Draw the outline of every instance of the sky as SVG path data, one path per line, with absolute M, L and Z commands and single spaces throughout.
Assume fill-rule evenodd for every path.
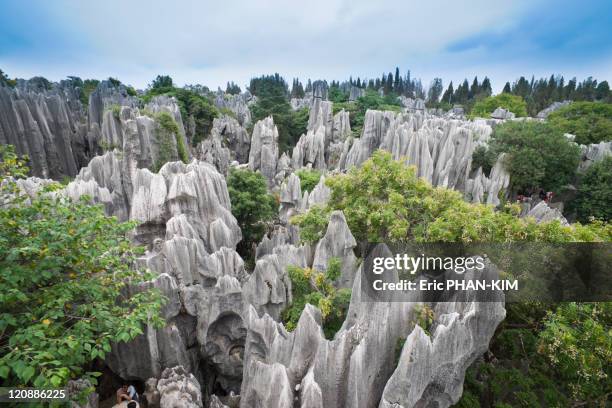
M 374 78 L 399 66 L 403 74 L 408 69 L 426 85 L 435 77 L 442 77 L 445 88 L 451 79 L 455 84 L 466 78 L 489 76 L 496 91 L 521 76 L 548 77 L 553 74 L 582 78 L 592 76 L 600 80 L 612 80 L 612 0 L 523 0 L 501 1 L 479 0 L 316 0 L 298 1 L 276 0 L 169 1 L 165 0 L 3 0 L 0 16 L 0 68 L 11 77 L 28 78 L 41 75 L 55 82 L 70 75 L 101 79 L 111 76 L 139 88 L 145 88 L 157 74 L 169 74 L 177 85 L 202 84 L 214 89 L 231 80 L 244 87 L 252 76 L 277 72 L 287 78 L 341 80 L 349 77 Z

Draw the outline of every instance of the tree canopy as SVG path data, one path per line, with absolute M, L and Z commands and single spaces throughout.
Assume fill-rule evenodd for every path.
M 599 102 L 574 102 L 553 112 L 548 116 L 548 120 L 551 125 L 563 133 L 569 133 L 576 136 L 575 141 L 580 144 L 589 144 L 612 140 L 612 104 Z
M 276 200 L 267 190 L 267 181 L 261 173 L 252 171 L 247 169 L 231 169 L 227 180 L 228 190 L 232 208 L 232 213 L 236 218 L 242 231 L 242 240 L 238 245 L 237 251 L 248 260 L 253 258 L 252 244 L 260 242 L 266 230 L 266 223 L 272 220 L 277 212 L 278 204 Z
M 143 324 L 151 323 L 159 327 L 162 323 L 160 316 L 162 297 L 157 290 L 135 290 L 136 286 L 153 276 L 132 266 L 135 257 L 143 252 L 143 248 L 132 245 L 126 235 L 135 227 L 135 223 L 121 223 L 114 217 L 106 216 L 101 205 L 91 205 L 88 196 L 74 202 L 55 191 L 61 186 L 53 184 L 30 199 L 21 193 L 14 178 L 26 176 L 25 161 L 17 157 L 11 146 L 0 146 L 0 200 L 3 204 L 0 208 L 0 284 L 0 377 L 5 385 L 20 385 L 39 387 L 62 387 L 70 379 L 87 378 L 94 384 L 99 373 L 91 371 L 92 360 L 104 358 L 114 342 L 126 342 L 143 333 Z
M 497 95 L 488 97 L 475 103 L 471 111 L 470 117 L 479 117 L 488 118 L 494 110 L 500 107 L 513 112 L 518 117 L 522 117 L 527 116 L 527 106 L 522 97 L 513 95 L 506 93 L 502 93 Z
M 497 154 L 506 153 L 506 167 L 510 174 L 512 188 L 517 191 L 523 191 L 543 188 L 548 191 L 554 191 L 572 182 L 580 159 L 580 151 L 579 147 L 567 139 L 562 133 L 546 123 L 536 122 L 506 122 L 495 127 L 489 147 Z

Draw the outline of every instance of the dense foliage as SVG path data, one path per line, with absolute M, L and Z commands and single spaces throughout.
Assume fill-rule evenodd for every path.
M 142 98 L 144 102 L 149 102 L 155 95 L 166 95 L 175 97 L 177 99 L 183 121 L 186 127 L 187 137 L 193 146 L 195 146 L 209 135 L 214 119 L 219 116 L 219 111 L 209 99 L 193 90 L 185 88 L 177 88 L 173 86 L 172 78 L 165 76 L 158 76 L 153 82 L 147 92 Z M 191 121 L 194 126 L 189 126 Z
M 583 222 L 587 222 L 591 217 L 605 221 L 612 221 L 612 157 L 606 157 L 605 159 L 594 164 L 589 167 L 581 179 L 575 199 L 569 203 L 570 210 L 576 211 L 577 219 Z
M 289 102 L 289 95 L 287 83 L 279 74 L 274 74 L 251 79 L 249 90 L 253 95 L 257 96 L 257 102 L 250 107 L 252 116 L 252 125 L 258 121 L 268 116 L 272 115 L 274 122 L 278 129 L 279 135 L 279 147 L 280 151 L 286 151 L 294 146 L 301 135 L 306 132 L 308 120 L 308 109 L 293 111 Z
M 80 377 L 89 378 L 95 385 L 95 379 L 100 373 L 90 372 L 92 360 L 105 357 L 114 342 L 126 342 L 143 333 L 142 326 L 148 322 L 160 326 L 161 295 L 155 290 L 135 291 L 131 285 L 136 285 L 150 278 L 149 274 L 131 269 L 135 256 L 143 252 L 143 248 L 132 246 L 126 235 L 135 227 L 134 223 L 119 223 L 115 217 L 106 217 L 102 206 L 90 205 L 87 197 L 74 202 L 58 194 L 41 193 L 31 198 L 21 195 L 13 178 L 26 176 L 25 161 L 18 158 L 11 147 L 0 146 L 0 179 L 2 183 L 0 215 L 0 311 L 0 375 L 3 385 L 15 385 L 41 387 L 61 387 L 69 380 Z M 58 190 L 59 185 L 53 184 L 44 191 Z
M 574 102 L 551 113 L 548 117 L 550 124 L 564 133 L 569 133 L 576 136 L 575 141 L 580 144 L 589 144 L 612 140 L 612 104 L 608 103 L 594 102 Z
M 323 322 L 323 328 L 326 338 L 331 339 L 343 324 L 350 302 L 351 293 L 350 289 L 335 289 L 334 282 L 340 277 L 341 269 L 341 261 L 337 258 L 331 258 L 328 263 L 328 268 L 324 273 L 308 268 L 289 267 L 288 272 L 292 285 L 293 303 L 283 311 L 281 318 L 287 330 L 293 331 L 296 327 L 303 310 L 306 304 L 312 304 L 320 309 Z
M 232 209 L 232 213 L 236 218 L 242 231 L 242 240 L 238 245 L 237 250 L 247 261 L 252 260 L 254 254 L 252 249 L 253 245 L 259 242 L 263 236 L 266 230 L 266 222 L 271 221 L 276 214 L 278 204 L 273 196 L 268 193 L 267 188 L 267 180 L 258 172 L 254 172 L 247 169 L 232 169 L 228 176 L 227 183 Z
M 563 76 L 559 76 L 551 75 L 550 79 L 542 78 L 536 80 L 533 76 L 530 81 L 523 77 L 521 77 L 511 85 L 507 82 L 502 92 L 520 96 L 526 100 L 527 104 L 527 109 L 530 116 L 535 116 L 538 112 L 547 107 L 553 102 L 566 100 L 579 101 L 595 101 L 612 102 L 612 95 L 607 81 L 599 82 L 591 77 L 589 77 L 579 83 L 575 77 L 566 82 Z
M 475 103 L 471 111 L 470 117 L 479 117 L 488 118 L 493 111 L 499 107 L 503 108 L 512 112 L 518 117 L 522 117 L 527 116 L 527 106 L 522 97 L 513 95 L 506 93 L 502 93 L 495 96 L 490 96 L 482 100 Z
M 306 191 L 312 191 L 314 187 L 318 184 L 322 174 L 318 171 L 313 169 L 301 169 L 296 171 L 296 175 L 300 178 L 300 185 L 302 193 Z
M 357 137 L 361 134 L 365 117 L 367 110 L 378 110 L 400 112 L 401 110 L 401 106 L 397 94 L 392 93 L 382 96 L 377 92 L 372 90 L 366 90 L 365 94 L 353 102 L 334 103 L 333 108 L 333 112 L 334 114 L 343 109 L 349 113 L 349 120 L 353 134 Z
M 496 160 L 496 156 L 493 150 L 481 145 L 477 147 L 474 151 L 472 155 L 472 163 L 471 170 L 474 171 L 481 167 L 482 167 L 483 173 L 488 177 L 492 168 Z
M 559 131 L 548 124 L 539 122 L 507 122 L 495 127 L 490 146 L 496 156 L 501 153 L 506 153 L 506 168 L 510 174 L 511 186 L 515 192 L 533 192 L 542 187 L 546 191 L 556 191 L 560 188 L 572 182 L 580 159 L 580 150 L 578 146 L 571 142 Z
M 430 242 L 500 242 L 523 241 L 568 242 L 581 241 L 611 241 L 612 226 L 600 223 L 565 226 L 556 221 L 538 224 L 532 219 L 517 218 L 518 208 L 510 206 L 496 212 L 491 206 L 466 203 L 459 193 L 442 188 L 435 188 L 416 176 L 414 169 L 392 159 L 390 153 L 378 151 L 362 167 L 326 179 L 333 193 L 327 205 L 312 208 L 305 214 L 292 218 L 299 225 L 301 237 L 306 241 L 315 241 L 321 237 L 332 210 L 342 210 L 353 233 L 358 241 L 400 240 Z M 610 377 L 610 328 L 612 324 L 609 304 L 580 304 L 546 305 L 538 303 L 526 304 L 507 304 L 508 315 L 493 338 L 488 359 L 468 369 L 463 397 L 457 407 L 559 406 L 582 405 L 601 403 L 612 388 Z M 397 339 L 400 347 L 403 339 Z
M 611 226 L 585 225 L 562 226 L 558 221 L 539 225 L 533 219 L 516 218 L 517 209 L 511 206 L 496 212 L 492 206 L 466 203 L 459 192 L 440 187 L 433 187 L 425 181 L 417 177 L 414 169 L 391 159 L 391 155 L 383 151 L 378 151 L 359 168 L 351 170 L 347 173 L 327 178 L 326 183 L 331 188 L 331 197 L 326 207 L 317 207 L 304 214 L 294 217 L 292 221 L 301 226 L 302 239 L 310 241 L 322 236 L 322 229 L 326 224 L 326 216 L 334 210 L 342 210 L 352 233 L 358 241 L 380 242 L 387 241 L 454 242 L 504 242 L 520 240 L 538 241 L 547 240 L 573 241 L 578 240 L 608 240 L 612 231 Z

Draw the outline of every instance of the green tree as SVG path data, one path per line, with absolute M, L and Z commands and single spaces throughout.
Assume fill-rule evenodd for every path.
M 238 245 L 237 250 L 247 261 L 252 260 L 254 255 L 252 246 L 261 240 L 266 230 L 268 221 L 271 221 L 277 212 L 278 203 L 274 197 L 267 192 L 267 180 L 258 172 L 254 172 L 247 169 L 232 169 L 228 176 L 227 183 L 232 209 L 232 214 L 235 216 L 242 231 L 242 240 Z
M 548 124 L 539 122 L 506 122 L 495 127 L 490 146 L 497 156 L 500 153 L 507 153 L 506 162 L 506 167 L 510 175 L 512 188 L 516 191 L 522 191 L 543 188 L 548 191 L 554 191 L 572 182 L 580 159 L 580 150 L 578 146 L 571 142 L 560 132 Z
M 488 205 L 466 203 L 460 193 L 443 188 L 435 188 L 416 176 L 415 169 L 392 159 L 388 152 L 378 151 L 359 168 L 353 168 L 348 173 L 329 177 L 327 183 L 331 190 L 331 198 L 325 207 L 316 206 L 291 220 L 299 225 L 301 238 L 310 243 L 319 239 L 327 225 L 327 219 L 332 210 L 342 210 L 357 241 L 379 242 L 383 240 L 433 242 L 493 242 L 536 241 L 555 242 L 600 241 L 609 242 L 612 238 L 612 226 L 603 223 L 562 225 L 557 221 L 537 224 L 532 218 L 518 218 L 519 210 L 516 206 L 508 206 L 498 212 Z M 495 358 L 476 364 L 467 372 L 463 398 L 458 407 L 501 406 L 572 406 L 571 401 L 587 406 L 604 401 L 612 386 L 610 379 L 610 314 L 608 305 L 555 306 L 532 302 L 528 304 L 506 304 L 508 315 L 493 337 L 490 349 Z M 292 281 L 302 279 L 298 290 L 309 289 L 309 282 L 298 275 Z M 320 296 L 307 301 L 316 305 Z M 287 317 L 295 320 L 297 312 Z
M 144 282 L 152 278 L 151 274 L 133 269 L 134 258 L 143 252 L 143 248 L 133 246 L 126 235 L 135 228 L 135 223 L 121 223 L 114 217 L 106 217 L 102 206 L 90 204 L 88 196 L 74 202 L 60 194 L 50 194 L 46 192 L 62 187 L 55 183 L 28 200 L 19 190 L 13 177 L 23 177 L 27 172 L 23 161 L 16 156 L 12 147 L 0 146 L 0 203 L 0 222 L 3 227 L 0 231 L 0 352 L 0 377 L 6 386 L 62 387 L 70 379 L 84 377 L 96 384 L 95 377 L 101 374 L 91 370 L 93 360 L 102 359 L 111 350 L 111 343 L 129 341 L 143 333 L 143 325 L 149 323 L 161 328 L 162 321 L 159 317 L 163 299 L 157 290 L 135 289 Z
M 302 192 L 308 191 L 312 191 L 317 184 L 318 184 L 321 177 L 321 173 L 316 170 L 312 170 L 302 169 L 295 172 L 300 179 L 300 185 Z
M 208 98 L 201 95 L 190 89 L 169 87 L 165 86 L 160 86 L 156 87 L 151 87 L 148 91 L 142 98 L 144 102 L 149 102 L 154 96 L 161 95 L 166 95 L 176 97 L 184 123 L 188 124 L 192 120 L 195 127 L 192 129 L 187 125 L 187 138 L 194 147 L 209 135 L 214 119 L 219 116 L 220 112 Z M 160 83 L 166 83 L 169 81 L 160 81 Z
M 575 141 L 580 144 L 589 144 L 612 140 L 612 104 L 597 102 L 574 102 L 553 112 L 547 117 L 550 124 L 563 133 L 569 133 L 576 136 Z
M 507 93 L 502 93 L 495 96 L 488 97 L 475 103 L 470 114 L 471 117 L 481 117 L 488 118 L 493 111 L 499 107 L 506 109 L 513 113 L 518 117 L 522 117 L 527 116 L 527 105 L 521 96 L 512 95 Z
M 257 96 L 257 102 L 250 107 L 252 116 L 252 125 L 270 115 L 272 115 L 279 132 L 279 147 L 281 151 L 286 151 L 293 147 L 301 135 L 306 132 L 307 118 L 304 120 L 308 111 L 304 110 L 294 112 L 291 108 L 288 98 L 289 94 L 287 84 L 283 78 L 278 74 L 266 75 L 251 80 L 249 89 L 252 94 Z
M 571 210 L 575 210 L 578 220 L 586 222 L 592 217 L 609 222 L 612 218 L 612 157 L 606 157 L 605 159 L 596 163 L 589 167 L 583 176 L 579 185 L 576 197 L 569 205 Z
M 562 239 L 567 241 L 584 240 L 609 240 L 612 230 L 609 226 L 601 227 L 596 224 L 587 226 L 579 224 L 564 227 L 557 221 L 545 224 L 536 224 L 533 219 L 516 217 L 518 210 L 514 205 L 499 211 L 488 205 L 467 203 L 459 192 L 439 187 L 433 187 L 425 181 L 417 177 L 415 169 L 400 162 L 392 160 L 390 153 L 379 150 L 359 168 L 353 168 L 347 173 L 326 178 L 326 184 L 331 188 L 331 198 L 325 207 L 315 207 L 303 214 L 294 217 L 291 221 L 299 225 L 302 239 L 312 242 L 321 237 L 327 224 L 327 218 L 332 210 L 342 210 L 353 235 L 360 242 L 405 241 L 432 242 L 485 242 L 538 241 L 550 239 Z
M 227 82 L 226 90 L 225 92 L 229 94 L 236 95 L 241 93 L 241 88 L 236 84 L 232 81 L 233 82 Z
M 159 75 L 151 82 L 153 83 L 149 84 L 149 88 L 154 89 L 173 88 L 174 86 L 172 78 L 168 75 Z
M 328 263 L 328 269 L 324 272 L 315 271 L 309 268 L 300 268 L 293 266 L 288 266 L 288 274 L 292 284 L 292 292 L 293 302 L 282 313 L 281 318 L 287 330 L 293 331 L 296 327 L 303 310 L 308 303 L 320 309 L 322 317 L 324 334 L 327 339 L 332 339 L 344 322 L 350 301 L 351 293 L 350 289 L 335 289 L 334 284 L 341 272 L 341 260 L 337 258 L 331 258 Z

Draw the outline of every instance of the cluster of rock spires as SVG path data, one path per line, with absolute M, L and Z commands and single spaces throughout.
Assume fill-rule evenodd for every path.
M 313 191 L 303 193 L 296 170 L 310 167 L 329 174 L 359 166 L 378 149 L 388 150 L 394 158 L 414 165 L 419 176 L 436 185 L 463 191 L 467 200 L 497 205 L 510 181 L 501 156 L 487 177 L 481 169 L 470 171 L 473 149 L 488 142 L 494 121 L 465 121 L 459 109 L 444 116 L 426 110 L 421 100 L 402 100 L 402 113 L 367 111 L 361 137 L 353 137 L 347 111 L 333 112 L 333 104 L 327 100 L 327 83 L 317 81 L 305 99 L 292 101 L 292 106 L 311 109 L 307 129 L 290 154 L 278 152 L 278 130 L 271 116 L 254 124 L 252 138 L 248 134 L 250 94 L 216 96 L 216 105 L 232 110 L 238 119 L 223 116 L 214 120 L 210 136 L 193 149 L 191 163 L 178 162 L 177 140 L 187 135 L 176 101 L 164 96 L 154 98 L 143 110 L 131 96 L 104 83 L 91 95 L 87 115 L 71 88 L 38 91 L 23 87 L 13 90 L 0 87 L 0 143 L 12 143 L 32 158 L 34 174 L 44 177 L 76 176 L 61 193 L 73 198 L 86 194 L 119 219 L 139 221 L 132 238 L 149 249 L 136 265 L 156 272 L 156 279 L 131 291 L 157 287 L 168 299 L 162 313 L 167 325 L 161 329 L 150 327 L 133 342 L 115 344 L 105 363 L 121 378 L 146 384 L 145 396 L 152 407 L 299 407 L 303 408 L 451 406 L 460 399 L 465 369 L 486 350 L 495 329 L 504 317 L 503 297 L 492 303 L 480 303 L 476 292 L 432 306 L 435 319 L 431 328 L 417 326 L 415 317 L 426 302 L 368 302 L 361 298 L 361 267 L 355 254 L 357 244 L 341 211 L 332 214 L 324 236 L 314 245 L 300 243 L 298 228 L 288 222 L 291 216 L 330 199 L 324 174 Z M 231 166 L 244 165 L 261 172 L 280 196 L 279 223 L 257 246 L 255 268 L 250 272 L 235 249 L 242 233 L 232 213 L 225 177 Z M 291 265 L 325 271 L 331 258 L 341 259 L 342 270 L 335 286 L 353 289 L 347 319 L 332 340 L 324 338 L 320 310 L 307 304 L 294 331 L 289 333 L 280 321 L 281 312 L 293 301 L 287 267 Z M 527 212 L 539 221 L 564 218 L 542 202 Z M 161 111 L 171 114 L 177 124 L 180 134 L 165 134 L 155 117 Z M 596 161 L 611 151 L 610 143 L 584 147 L 585 162 Z M 50 180 L 31 178 L 20 182 L 23 191 L 31 195 Z M 170 146 L 169 162 L 156 167 L 162 146 Z M 395 351 L 398 341 L 405 341 L 398 356 Z M 73 383 L 78 391 L 87 385 Z

